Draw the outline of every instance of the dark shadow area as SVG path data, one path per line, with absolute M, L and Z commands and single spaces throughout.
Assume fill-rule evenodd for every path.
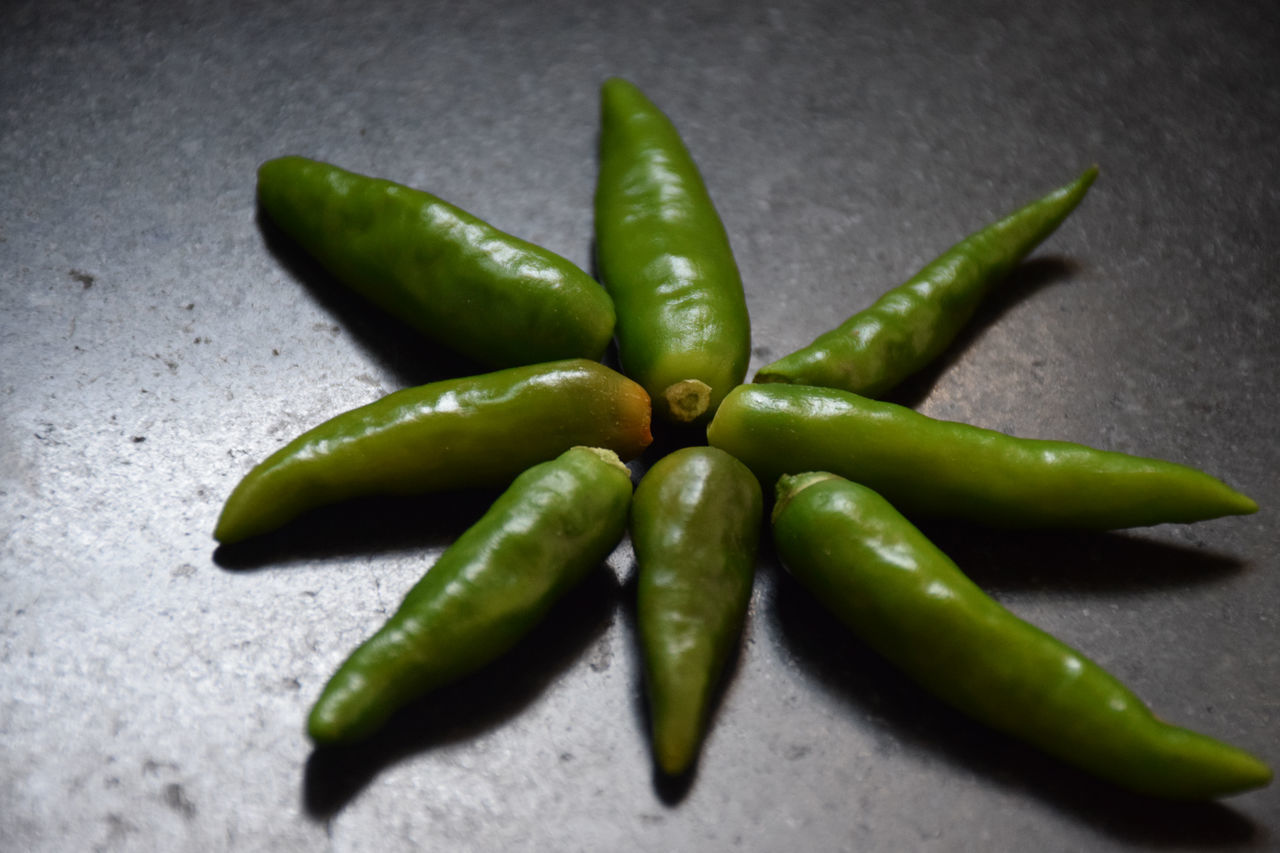
M 706 445 L 706 425 L 688 426 L 667 423 L 654 415 L 650 428 L 653 438 L 652 442 L 639 457 L 628 463 L 633 475 L 634 482 L 638 484 L 651 467 L 667 455 L 686 447 Z
M 408 497 L 377 497 L 352 500 L 310 511 L 276 531 L 236 543 L 217 547 L 212 556 L 216 564 L 227 570 L 245 571 L 300 562 L 364 555 L 420 551 L 433 546 L 449 544 L 487 510 L 501 491 L 479 489 Z
M 586 272 L 594 279 L 598 282 L 602 282 L 599 265 L 598 247 L 598 243 L 594 236 L 589 240 L 588 247 L 588 256 L 589 260 Z M 597 142 L 597 151 L 598 149 L 598 140 Z
M 641 459 L 646 469 L 671 453 L 687 447 L 706 445 L 706 424 L 692 426 L 669 423 L 655 416 L 651 428 L 654 440 L 642 455 Z
M 1235 556 L 1196 546 L 1157 541 L 1135 531 L 1053 531 L 995 530 L 959 522 L 923 521 L 918 527 L 980 587 L 1007 590 L 1055 589 L 1112 594 L 1220 582 L 1248 565 Z
M 1011 738 L 976 723 L 928 694 L 860 641 L 783 570 L 773 568 L 770 599 L 760 621 L 768 623 L 768 629 L 794 656 L 798 665 L 813 676 L 818 689 L 839 699 L 857 719 L 889 729 L 905 751 L 928 753 L 1002 787 L 1032 795 L 1054 809 L 1129 843 L 1140 843 L 1148 847 L 1207 848 L 1236 846 L 1259 837 L 1261 830 L 1249 820 L 1221 803 L 1169 801 L 1129 792 L 1079 771 Z
M 633 689 L 633 719 L 638 730 L 644 733 L 646 743 L 650 746 L 653 785 L 655 793 L 665 805 L 674 807 L 684 800 L 692 788 L 697 776 L 705 743 L 701 745 L 691 765 L 684 773 L 674 776 L 664 773 L 652 756 L 652 722 L 645 679 L 644 653 L 638 624 L 637 601 L 638 573 L 633 570 L 622 588 L 623 597 L 621 611 L 632 657 L 636 662 L 636 682 Z M 730 652 L 710 700 L 705 732 L 709 734 L 715 727 L 726 694 L 734 681 L 740 664 L 743 640 L 750 627 L 748 616 L 743 631 Z
M 593 236 L 588 242 L 588 264 L 584 271 L 604 289 L 612 299 L 612 294 L 602 280 L 598 264 L 597 243 Z M 616 337 L 611 337 L 609 344 L 600 361 L 617 372 L 624 372 L 621 367 L 617 349 Z
M 674 808 L 684 800 L 692 789 L 693 785 L 698 773 L 700 755 L 685 772 L 677 776 L 670 776 L 654 765 L 652 773 L 652 781 L 655 794 L 664 805 Z
M 339 331 L 351 334 L 379 365 L 383 369 L 395 376 L 400 387 L 410 387 L 449 378 L 476 375 L 493 370 L 432 342 L 403 322 L 391 316 L 346 287 L 270 220 L 259 204 L 257 211 L 257 222 L 268 250 L 292 278 L 304 285 L 320 305 L 332 315 Z
M 376 735 L 358 746 L 315 749 L 306 764 L 303 795 L 306 812 L 314 819 L 325 820 L 338 812 L 384 769 L 409 756 L 447 744 L 464 741 L 513 718 L 527 707 L 609 627 L 620 592 L 616 576 L 603 564 L 554 606 L 542 623 L 506 655 L 485 668 L 448 687 L 435 691 L 398 712 Z
M 1069 278 L 1079 266 L 1073 261 L 1055 256 L 1043 256 L 1026 260 L 1015 268 L 1005 281 L 998 283 L 940 357 L 884 395 L 884 400 L 914 409 L 925 400 L 939 378 L 981 335 L 1007 312 L 1039 291 L 1059 281 Z

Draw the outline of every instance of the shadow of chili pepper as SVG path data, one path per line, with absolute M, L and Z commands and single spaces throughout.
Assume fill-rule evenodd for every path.
M 363 498 L 315 509 L 275 531 L 230 545 L 220 545 L 213 553 L 214 562 L 225 570 L 248 571 L 285 565 L 381 554 L 419 554 L 432 548 L 446 546 L 483 515 L 501 491 L 478 489 L 419 496 Z
M 452 685 L 436 691 L 402 709 L 372 738 L 356 746 L 314 749 L 306 764 L 303 783 L 303 803 L 308 816 L 318 820 L 328 819 L 341 810 L 382 770 L 414 755 L 447 744 L 468 740 L 519 715 L 610 626 L 621 589 L 613 570 L 603 564 L 551 609 L 544 621 L 507 654 L 489 666 Z
M 651 424 L 652 441 L 639 458 L 637 466 L 634 470 L 641 476 L 653 465 L 671 453 L 692 446 L 703 446 L 707 445 L 705 425 L 691 426 L 667 422 L 656 417 Z
M 859 641 L 776 563 L 767 572 L 765 603 L 759 622 L 815 678 L 817 689 L 838 699 L 858 716 L 888 729 L 906 751 L 927 752 L 1006 789 L 1031 795 L 1053 809 L 1126 842 L 1197 847 L 1234 846 L 1256 837 L 1260 830 L 1249 819 L 1221 803 L 1169 801 L 1131 793 L 1085 774 L 1013 739 L 978 724 L 930 695 Z
M 1003 315 L 1041 290 L 1062 280 L 1068 279 L 1080 266 L 1073 261 L 1058 256 L 1038 256 L 1025 261 L 1017 266 L 1002 285 L 998 286 L 979 306 L 972 317 L 940 357 L 924 369 L 909 377 L 884 396 L 884 400 L 914 409 L 924 402 L 940 377 Z
M 918 527 L 979 586 L 1012 591 L 1053 589 L 1110 595 L 1141 592 L 1164 587 L 1181 587 L 1222 582 L 1229 576 L 1246 569 L 1248 564 L 1233 555 L 1211 551 L 1207 547 L 1159 541 L 1142 530 L 1099 532 L 1077 531 L 1016 531 L 986 529 L 959 522 L 923 522 Z
M 396 378 L 398 387 L 410 387 L 444 379 L 481 374 L 492 370 L 432 342 L 408 325 L 386 313 L 345 286 L 300 247 L 267 216 L 259 205 L 256 210 L 256 220 L 268 251 L 290 277 L 303 285 L 326 312 L 335 318 L 335 333 L 348 332 L 357 340 L 376 365 Z

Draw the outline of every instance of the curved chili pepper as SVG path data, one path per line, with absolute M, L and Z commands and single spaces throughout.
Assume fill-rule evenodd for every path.
M 258 177 L 258 198 L 269 217 L 347 286 L 432 339 L 489 367 L 506 367 L 577 357 L 600 359 L 612 336 L 615 316 L 611 298 L 591 277 L 561 256 L 507 234 L 435 196 L 382 180 L 354 174 L 331 165 L 298 157 L 282 157 L 261 165 Z
M 942 254 L 905 283 L 885 293 L 874 303 L 801 349 L 758 370 L 755 382 L 780 382 L 838 388 L 874 398 L 881 395 L 940 355 L 964 326 L 993 285 L 1005 277 L 1021 259 L 1049 236 L 1082 200 L 1099 172 L 1095 165 L 1075 180 L 971 235 Z
M 706 728 L 712 695 L 729 657 L 740 636 L 750 596 L 762 514 L 761 487 L 750 470 L 728 454 L 710 447 L 689 447 L 666 456 L 649 469 L 636 490 L 631 509 L 630 533 L 638 566 L 637 615 L 649 699 L 655 760 L 662 771 L 675 776 L 687 770 L 695 759 Z
M 1101 667 L 1049 635 L 1014 616 L 982 592 L 952 562 L 889 504 L 872 490 L 823 472 L 780 479 L 773 520 L 774 542 L 785 567 L 860 638 L 930 692 L 967 715 L 1095 775 L 1137 792 L 1171 798 L 1212 798 L 1268 784 L 1272 771 L 1255 756 L 1209 737 L 1158 721 L 1137 697 Z
M 726 234 L 696 166 L 668 118 L 631 83 L 614 77 L 603 84 L 601 95 L 600 169 L 595 199 L 596 250 L 601 277 L 617 304 L 617 338 L 622 369 L 648 389 L 659 416 L 678 423 L 708 420 L 727 391 L 744 379 L 750 352 L 750 325 L 741 280 Z
M 509 650 L 542 619 L 554 602 L 603 562 L 623 536 L 632 489 L 629 471 L 612 451 L 579 447 L 522 472 L 479 521 L 457 539 L 406 596 L 398 610 L 376 634 L 354 651 L 324 688 L 309 717 L 308 733 L 316 743 L 325 745 L 355 742 L 368 736 L 406 703 L 485 665 Z
M 1016 438 L 965 424 L 935 420 L 903 407 L 875 401 L 835 389 L 770 384 L 740 386 L 725 399 L 708 430 L 708 441 L 744 461 L 765 483 L 781 474 L 826 470 L 869 486 L 910 516 L 959 518 L 997 527 L 1049 527 L 1105 529 L 1200 520 L 1257 511 L 1257 503 L 1207 474 L 1175 463 L 1106 451 L 1066 442 Z
M 630 460 L 650 443 L 650 399 L 640 386 L 597 362 L 577 359 L 513 368 L 473 377 L 442 381 L 400 391 L 336 417 L 304 433 L 254 468 L 228 497 L 213 536 L 227 544 L 272 530 L 310 509 L 350 498 L 382 494 L 405 495 L 464 488 L 502 486 L 532 464 L 551 459 L 574 445 L 603 446 Z

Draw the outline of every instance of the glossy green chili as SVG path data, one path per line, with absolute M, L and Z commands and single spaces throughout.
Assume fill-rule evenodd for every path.
M 258 197 L 267 215 L 347 286 L 435 341 L 490 367 L 522 365 L 575 357 L 600 359 L 613 333 L 614 311 L 610 296 L 592 278 L 563 257 L 505 233 L 437 197 L 386 181 L 354 174 L 328 164 L 297 157 L 285 157 L 264 163 L 259 170 Z
M 695 165 L 672 123 L 631 83 L 614 77 L 603 84 L 599 174 L 595 202 L 596 249 L 600 275 L 618 307 L 617 338 L 622 369 L 648 389 L 660 417 L 680 423 L 708 420 L 725 393 L 744 379 L 750 352 L 750 325 L 741 280 L 725 230 Z
M 1072 183 L 1058 189 L 973 234 L 943 253 L 908 281 L 882 295 L 876 302 L 799 350 L 758 370 L 755 382 L 781 382 L 838 388 L 867 396 L 878 397 L 932 361 L 945 350 L 995 284 L 1059 226 L 1084 197 L 1098 172 L 1093 166 Z
M 462 534 L 406 596 L 399 609 L 376 634 L 357 649 L 329 681 L 309 716 L 308 732 L 321 745 L 349 743 L 368 737 L 394 712 L 416 698 L 480 668 L 509 650 L 543 618 L 553 603 L 605 560 L 624 534 L 631 491 L 630 472 L 611 451 L 579 447 L 522 472 L 479 521 Z
M 1161 722 L 1128 689 L 1098 665 L 1047 634 L 1014 616 L 986 595 L 884 499 L 866 487 L 822 473 L 781 478 L 774 513 L 774 539 L 779 557 L 789 572 L 864 641 L 925 688 L 965 714 L 1100 777 L 1134 791 L 1163 797 L 1200 799 L 1226 795 L 1268 784 L 1273 775 L 1257 757 L 1206 736 Z
M 438 382 L 403 390 L 338 416 L 301 435 L 254 468 L 231 493 L 213 535 L 222 543 L 231 543 L 275 529 L 309 509 L 351 498 L 372 495 L 408 495 L 463 488 L 503 486 L 530 465 L 553 458 L 575 444 L 608 448 L 631 460 L 650 442 L 650 402 L 641 386 L 596 362 L 576 359 L 514 368 L 473 377 Z
M 645 475 L 636 490 L 631 511 L 630 533 L 638 566 L 637 613 L 651 717 L 654 756 L 659 769 L 674 776 L 687 770 L 696 758 L 706 727 L 712 698 L 727 661 L 739 639 L 749 602 L 762 515 L 762 492 L 754 475 L 741 463 L 724 452 L 708 447 L 689 447 L 662 458 Z
M 1060 225 L 1082 200 L 1099 172 L 1094 166 L 1071 182 L 958 242 L 906 282 L 879 297 L 877 301 L 806 346 L 756 371 L 755 382 L 781 382 L 841 389 L 876 398 L 941 355 L 993 287 Z
M 873 488 L 909 516 L 958 518 L 998 527 L 1045 527 L 1107 529 L 1199 520 L 1255 512 L 1258 504 L 1208 474 L 1174 463 L 1099 450 L 1067 442 L 1016 438 L 965 424 L 932 419 L 903 407 L 871 400 L 844 391 L 805 386 L 768 384 L 739 386 L 725 399 L 708 430 L 708 441 L 742 460 L 766 483 L 781 475 L 816 470 L 830 471 Z

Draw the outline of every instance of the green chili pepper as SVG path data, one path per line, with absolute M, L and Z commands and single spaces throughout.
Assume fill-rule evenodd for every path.
M 502 232 L 436 196 L 299 157 L 283 157 L 261 165 L 257 192 L 264 212 L 347 286 L 434 340 L 487 366 L 500 367 L 537 363 L 573 357 L 600 358 L 612 337 L 615 315 L 610 297 L 591 277 L 561 256 Z
M 613 451 L 578 447 L 522 473 L 478 522 L 462 534 L 406 596 L 399 609 L 376 634 L 357 649 L 329 681 L 309 716 L 308 731 L 315 743 L 325 745 L 355 742 L 372 734 L 391 714 L 411 701 L 484 666 L 510 649 L 543 618 L 553 603 L 605 560 L 624 534 L 631 493 L 630 473 Z
M 372 403 L 333 418 L 298 437 L 254 468 L 230 494 L 213 535 L 221 542 L 230 543 L 273 530 L 307 510 L 350 498 L 381 494 L 408 495 L 464 488 L 502 486 L 531 465 L 552 458 L 575 445 L 604 446 L 630 460 L 649 444 L 650 399 L 639 385 L 598 363 L 579 359 L 515 368 L 473 377 L 437 382 L 396 392 Z
M 658 415 L 679 424 L 708 419 L 727 391 L 744 379 L 750 352 L 750 325 L 741 281 L 726 234 L 697 169 L 671 122 L 631 83 L 614 77 L 603 84 L 599 174 L 595 202 L 596 248 L 600 274 L 618 306 L 617 337 L 622 369 L 648 389 Z
M 1161 722 L 1134 695 L 1101 667 L 1047 634 L 1017 618 L 987 596 L 885 500 L 870 489 L 827 474 L 819 473 L 780 478 L 773 520 L 774 539 L 780 559 L 791 574 L 865 642 L 925 688 L 965 714 L 1109 781 L 1142 793 L 1171 798 L 1211 798 L 1268 784 L 1272 771 L 1255 756 L 1206 736 Z
M 1093 166 L 1072 183 L 1058 189 L 964 239 L 937 258 L 908 281 L 882 295 L 874 304 L 817 338 L 811 344 L 758 370 L 755 382 L 779 382 L 838 388 L 870 397 L 880 396 L 942 354 L 987 294 L 1014 266 L 1057 228 L 1084 197 L 1099 171 Z
M 766 483 L 782 474 L 828 470 L 874 488 L 909 516 L 958 518 L 998 527 L 1051 527 L 1105 529 L 1199 520 L 1255 512 L 1258 504 L 1213 477 L 1182 465 L 1056 441 L 1022 439 L 964 424 L 934 420 L 909 409 L 833 389 L 774 384 L 740 386 L 726 398 L 708 429 L 708 441 L 744 461 Z
M 630 528 L 638 568 L 637 615 L 650 704 L 655 761 L 664 773 L 676 775 L 686 771 L 695 759 L 705 730 L 712 696 L 727 661 L 740 635 L 750 597 L 762 512 L 762 491 L 752 472 L 734 458 L 712 447 L 689 447 L 665 456 L 646 473 L 634 495 Z

